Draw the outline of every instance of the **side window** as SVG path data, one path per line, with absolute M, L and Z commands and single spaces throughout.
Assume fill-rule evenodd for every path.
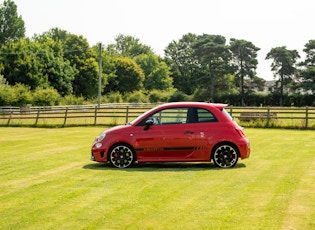
M 214 115 L 209 111 L 205 109 L 198 108 L 197 110 L 198 116 L 198 121 L 199 123 L 204 122 L 216 122 L 218 121 Z
M 180 108 L 173 108 L 161 110 L 153 114 L 152 114 L 139 123 L 138 126 L 144 126 L 146 121 L 150 119 L 153 120 L 155 126 L 156 125 L 176 124 L 180 124 L 188 122 L 187 121 L 187 114 L 188 108 L 182 107 L 178 107 Z
M 154 125 L 180 124 L 191 123 L 217 122 L 218 121 L 214 115 L 209 111 L 205 109 L 201 108 L 193 107 L 177 107 L 179 108 L 174 108 L 164 109 L 152 114 L 141 121 L 138 125 L 139 126 L 145 126 L 147 120 L 153 120 Z
M 159 120 L 160 124 L 179 124 L 186 123 L 187 113 L 187 108 L 169 108 L 171 109 L 166 109 L 162 110 L 155 114 L 154 113 L 154 117 L 157 117 Z

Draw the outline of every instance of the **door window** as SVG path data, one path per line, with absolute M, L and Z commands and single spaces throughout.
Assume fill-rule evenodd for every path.
M 163 125 L 170 124 L 179 124 L 186 123 L 187 119 L 187 108 L 172 108 L 168 109 L 165 109 L 160 111 L 156 113 L 152 116 L 153 120 L 159 122 L 157 123 Z

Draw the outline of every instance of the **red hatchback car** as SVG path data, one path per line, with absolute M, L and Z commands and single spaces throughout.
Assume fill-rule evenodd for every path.
M 101 135 L 96 138 L 92 146 L 91 155 L 91 160 L 99 162 L 109 162 L 114 166 L 118 168 L 126 168 L 137 162 L 210 162 L 212 159 L 216 166 L 223 168 L 229 168 L 235 166 L 239 158 L 244 159 L 249 157 L 250 153 L 250 144 L 242 129 L 232 118 L 224 108 L 227 104 L 220 104 L 197 102 L 178 102 L 174 103 L 168 103 L 160 105 L 146 112 L 131 122 L 121 126 L 117 126 L 106 130 Z

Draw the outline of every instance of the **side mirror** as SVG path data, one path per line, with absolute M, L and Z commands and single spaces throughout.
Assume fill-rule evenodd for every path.
M 154 124 L 154 121 L 150 119 L 146 121 L 146 126 L 145 124 L 144 130 L 148 130 L 150 126 Z

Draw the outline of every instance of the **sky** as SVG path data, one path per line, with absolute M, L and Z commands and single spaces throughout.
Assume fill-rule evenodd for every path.
M 31 37 L 35 34 L 40 34 L 56 27 L 65 30 L 70 33 L 81 35 L 86 38 L 91 46 L 101 42 L 105 46 L 115 41 L 115 37 L 120 34 L 133 36 L 139 39 L 141 43 L 150 46 L 157 55 L 164 56 L 164 50 L 170 42 L 180 40 L 186 33 L 193 33 L 197 35 L 208 34 L 222 35 L 226 38 L 228 43 L 231 38 L 248 40 L 261 49 L 258 53 L 258 61 L 257 76 L 272 81 L 273 75 L 270 69 L 271 60 L 265 60 L 266 54 L 274 47 L 285 46 L 291 50 L 297 50 L 303 59 L 304 55 L 303 48 L 308 41 L 315 39 L 315 0 L 87 0 L 13 0 L 17 6 L 18 14 L 22 16 L 25 23 L 27 37 Z M 1 5 L 4 0 L 0 0 Z

